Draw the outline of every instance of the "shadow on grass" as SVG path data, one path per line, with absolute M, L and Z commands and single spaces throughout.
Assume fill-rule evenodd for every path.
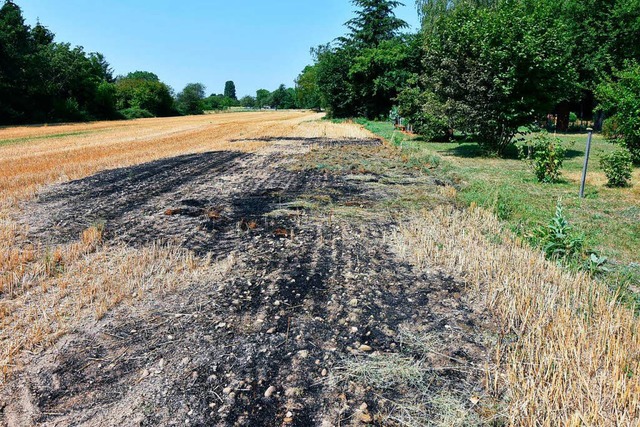
M 444 156 L 451 156 L 463 158 L 499 158 L 515 160 L 520 159 L 520 154 L 518 149 L 515 145 L 511 145 L 506 148 L 504 152 L 500 155 L 486 151 L 481 146 L 476 143 L 462 143 L 457 146 L 439 151 Z M 565 156 L 566 159 L 571 159 L 585 156 L 584 152 L 579 150 L 571 149 L 567 149 Z

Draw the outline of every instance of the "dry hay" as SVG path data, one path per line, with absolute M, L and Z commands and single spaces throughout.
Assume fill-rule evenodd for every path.
M 396 236 L 396 249 L 420 268 L 435 264 L 465 279 L 498 317 L 502 330 L 500 343 L 494 348 L 496 364 L 491 386 L 497 394 L 504 394 L 509 425 L 570 426 L 637 426 L 640 419 L 640 321 L 630 308 L 618 305 L 605 285 L 593 281 L 583 274 L 573 274 L 550 262 L 506 231 L 495 217 L 478 208 L 462 211 L 445 207 L 423 212 L 404 225 Z

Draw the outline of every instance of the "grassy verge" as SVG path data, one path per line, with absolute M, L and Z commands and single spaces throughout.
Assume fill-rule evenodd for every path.
M 599 271 L 610 285 L 636 303 L 640 303 L 640 250 L 640 169 L 635 169 L 633 181 L 636 185 L 626 188 L 616 189 L 605 187 L 606 179 L 599 163 L 600 156 L 617 148 L 596 135 L 593 142 L 585 199 L 580 199 L 578 195 L 587 136 L 583 134 L 559 136 L 568 150 L 561 182 L 556 184 L 539 184 L 527 163 L 513 155 L 507 158 L 488 158 L 483 155 L 478 145 L 474 143 L 431 143 L 396 131 L 391 123 L 357 120 L 367 129 L 410 152 L 414 158 L 431 158 L 431 164 L 437 164 L 439 171 L 459 186 L 458 199 L 468 205 L 477 205 L 491 210 L 517 234 L 526 237 L 536 228 L 549 222 L 559 200 L 565 208 L 565 212 L 574 230 L 584 235 L 587 248 L 608 259 L 606 267 L 611 271 Z

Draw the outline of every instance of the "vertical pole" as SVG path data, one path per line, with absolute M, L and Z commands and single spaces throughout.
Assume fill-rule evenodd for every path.
M 591 128 L 587 128 L 588 134 L 585 156 L 580 191 L 580 198 L 584 198 L 584 194 L 586 179 L 589 160 L 591 145 L 592 141 L 593 129 Z

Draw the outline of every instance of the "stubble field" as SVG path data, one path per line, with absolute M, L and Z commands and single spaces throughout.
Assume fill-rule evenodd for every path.
M 455 185 L 438 178 L 428 162 L 386 144 L 356 124 L 320 121 L 321 114 L 299 112 L 260 112 L 57 126 L 0 129 L 0 365 L 1 370 L 0 421 L 7 426 L 50 425 L 324 425 L 637 425 L 640 357 L 637 318 L 587 277 L 566 274 L 513 238 L 498 221 L 479 209 L 464 210 L 455 204 Z

